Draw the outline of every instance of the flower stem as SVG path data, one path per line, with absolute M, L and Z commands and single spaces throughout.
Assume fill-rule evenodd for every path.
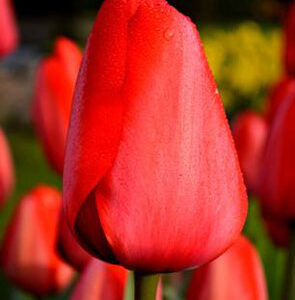
M 285 274 L 284 282 L 283 284 L 282 299 L 286 300 L 290 300 L 295 299 L 294 287 L 295 279 L 295 223 L 291 223 L 291 232 L 290 243 L 288 252 L 288 256 L 286 261 Z
M 138 273 L 135 272 L 135 300 L 155 300 L 156 298 L 156 294 L 160 275 L 156 274 L 157 275 L 150 275 L 146 276 L 142 274 Z

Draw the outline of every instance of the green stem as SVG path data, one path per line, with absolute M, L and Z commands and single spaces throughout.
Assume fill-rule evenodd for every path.
M 294 288 L 294 284 L 295 280 L 294 275 L 295 277 L 295 225 L 293 222 L 291 225 L 291 230 L 290 243 L 289 247 L 287 261 L 286 259 L 285 276 L 283 285 L 284 289 L 283 287 L 282 299 L 286 300 L 290 300 L 295 299 Z
M 135 272 L 135 300 L 154 300 L 156 299 L 156 295 L 158 284 L 160 277 L 161 276 L 157 274 L 155 275 L 150 275 L 146 276 L 142 274 L 138 273 Z

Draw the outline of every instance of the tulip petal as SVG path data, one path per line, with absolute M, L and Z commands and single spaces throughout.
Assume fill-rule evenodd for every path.
M 53 56 L 44 60 L 40 65 L 37 72 L 35 91 L 33 106 L 33 119 L 35 128 L 49 162 L 54 169 L 60 174 L 62 174 L 64 161 L 64 155 L 66 139 L 72 103 L 72 99 L 73 91 L 81 60 L 82 54 L 78 47 L 72 42 L 65 38 L 58 38 L 55 44 L 55 52 Z
M 14 183 L 14 176 L 13 165 L 11 156 L 6 138 L 1 128 L 0 129 L 0 207 L 1 207 L 10 194 L 12 190 Z
M 267 103 L 265 114 L 266 119 L 270 124 L 274 118 L 281 103 L 289 93 L 292 93 L 292 91 L 295 91 L 295 80 L 291 77 L 287 77 L 282 79 L 273 86 L 270 91 L 269 95 L 269 99 Z
M 200 269 L 194 271 L 193 277 L 188 290 L 187 300 L 232 300 L 236 299 L 243 300 L 267 300 L 267 292 L 265 279 L 261 262 L 254 246 L 245 238 L 241 236 L 235 244 L 226 252 L 214 261 Z
M 260 188 L 259 189 L 263 208 L 272 216 L 278 219 L 288 221 L 294 220 L 295 214 L 295 205 L 294 201 L 295 191 L 295 161 L 294 157 L 295 149 L 295 142 L 294 138 L 295 132 L 295 90 L 289 90 L 288 94 L 284 96 L 271 125 L 265 149 L 264 158 L 262 164 Z
M 62 173 L 64 154 L 64 149 L 66 129 L 67 124 L 63 120 L 54 101 L 54 97 L 50 91 L 48 83 L 46 79 L 46 74 L 44 70 L 46 68 L 55 68 L 56 72 L 60 67 L 51 60 L 46 60 L 40 67 L 37 74 L 35 94 L 35 98 L 33 106 L 33 119 L 36 131 L 41 142 L 44 150 L 51 166 L 55 168 L 58 173 Z
M 125 77 L 127 42 L 127 33 L 129 6 L 123 1 L 105 1 L 102 6 L 92 33 L 89 38 L 77 83 L 72 114 L 67 146 L 64 182 L 64 189 L 65 201 L 70 224 L 72 229 L 82 203 L 95 188 L 98 183 L 112 165 L 118 149 L 122 127 L 123 100 L 121 94 Z M 69 205 L 68 199 L 77 199 Z
M 274 244 L 278 247 L 284 248 L 288 248 L 290 244 L 291 230 L 291 228 L 290 223 L 283 220 L 280 220 L 276 219 L 269 215 L 265 212 L 263 212 L 263 217 L 265 224 L 266 229 L 270 237 Z
M 3 272 L 10 280 L 21 288 L 35 295 L 47 295 L 59 291 L 67 285 L 71 279 L 73 274 L 72 269 L 61 261 L 58 257 L 55 251 L 55 244 L 58 214 L 61 200 L 59 193 L 54 189 L 44 186 L 38 186 L 22 198 L 7 228 L 1 248 L 1 268 Z
M 295 76 L 295 34 L 294 36 L 295 28 L 295 5 L 294 1 L 290 1 L 287 5 L 286 15 L 285 20 L 285 65 L 287 73 L 291 76 Z
M 58 235 L 56 243 L 56 249 L 60 257 L 66 262 L 78 271 L 82 271 L 90 259 L 90 255 L 82 249 L 75 239 L 69 228 L 63 213 L 62 211 L 59 218 Z
M 260 115 L 254 112 L 247 111 L 238 115 L 235 119 L 233 125 L 233 135 L 238 153 L 240 163 L 241 167 L 245 180 L 248 191 L 257 194 L 258 192 L 260 167 L 268 131 L 268 125 L 264 118 Z
M 127 271 L 121 267 L 109 265 L 95 259 L 92 259 L 87 266 L 83 272 L 69 300 L 96 300 L 100 299 L 115 300 L 122 300 L 123 298 L 125 288 L 127 281 Z
M 1 31 L 0 38 L 0 58 L 5 55 L 6 55 L 15 50 L 18 44 L 18 31 L 13 10 L 12 3 L 11 5 L 11 0 L 0 0 L 0 33 Z
M 67 148 L 64 178 L 64 200 L 70 226 L 83 244 L 96 241 L 96 255 L 112 262 L 115 258 L 125 267 L 148 273 L 175 271 L 203 264 L 225 251 L 240 233 L 246 216 L 247 204 L 245 189 L 231 135 L 219 94 L 210 70 L 198 35 L 192 23 L 164 1 L 135 1 L 138 5 L 133 11 L 132 18 L 124 13 L 127 1 L 109 1 L 104 2 L 89 40 L 77 86 Z M 86 212 L 82 206 L 94 192 L 96 199 L 96 212 Z M 92 222 L 88 221 L 88 215 L 98 214 L 97 237 L 86 231 L 93 231 Z M 84 222 L 80 223 L 79 210 Z M 114 256 L 104 258 L 112 252 Z

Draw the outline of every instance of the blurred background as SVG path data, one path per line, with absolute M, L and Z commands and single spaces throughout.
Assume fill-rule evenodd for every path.
M 73 38 L 83 48 L 101 2 L 100 0 L 52 0 L 48 1 L 20 0 L 14 1 L 21 37 L 21 46 L 15 53 L 7 57 L 0 62 L 0 123 L 7 133 L 14 158 L 17 182 L 13 196 L 1 213 L 0 222 L 0 236 L 20 196 L 37 183 L 42 182 L 62 187 L 59 177 L 48 167 L 39 145 L 34 136 L 30 121 L 30 104 L 32 100 L 33 84 L 37 62 L 51 51 L 54 39 L 58 36 L 63 35 Z M 169 0 L 169 2 L 191 18 L 197 25 L 212 69 L 220 90 L 229 119 L 233 118 L 237 112 L 249 108 L 259 111 L 263 109 L 267 91 L 281 74 L 282 40 L 281 22 L 283 17 L 282 3 L 274 0 Z M 265 232 L 264 226 L 261 221 L 258 205 L 251 198 L 249 215 L 245 229 L 245 233 L 256 245 L 263 261 L 268 282 L 270 299 L 279 299 L 282 274 L 285 258 L 285 252 L 272 245 Z M 1 277 L 0 282 L 0 299 L 30 299 L 30 297 L 15 289 Z M 54 299 L 66 299 L 66 295 L 60 295 Z

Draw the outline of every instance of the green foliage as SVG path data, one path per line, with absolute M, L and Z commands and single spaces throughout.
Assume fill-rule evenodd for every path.
M 277 300 L 281 299 L 282 290 L 282 282 L 284 275 L 284 270 L 286 257 L 286 253 L 285 251 L 274 246 L 270 240 L 266 232 L 261 216 L 259 206 L 257 199 L 249 198 L 249 205 L 248 216 L 244 231 L 244 232 L 255 245 L 260 255 L 264 268 L 268 286 L 270 300 Z
M 201 30 L 201 36 L 210 65 L 220 90 L 225 107 L 230 114 L 246 108 L 261 109 L 263 105 L 265 94 L 270 85 L 276 80 L 281 71 L 281 31 L 277 28 L 263 26 L 251 21 L 247 21 L 236 25 L 232 25 L 226 28 L 215 26 L 208 26 Z

